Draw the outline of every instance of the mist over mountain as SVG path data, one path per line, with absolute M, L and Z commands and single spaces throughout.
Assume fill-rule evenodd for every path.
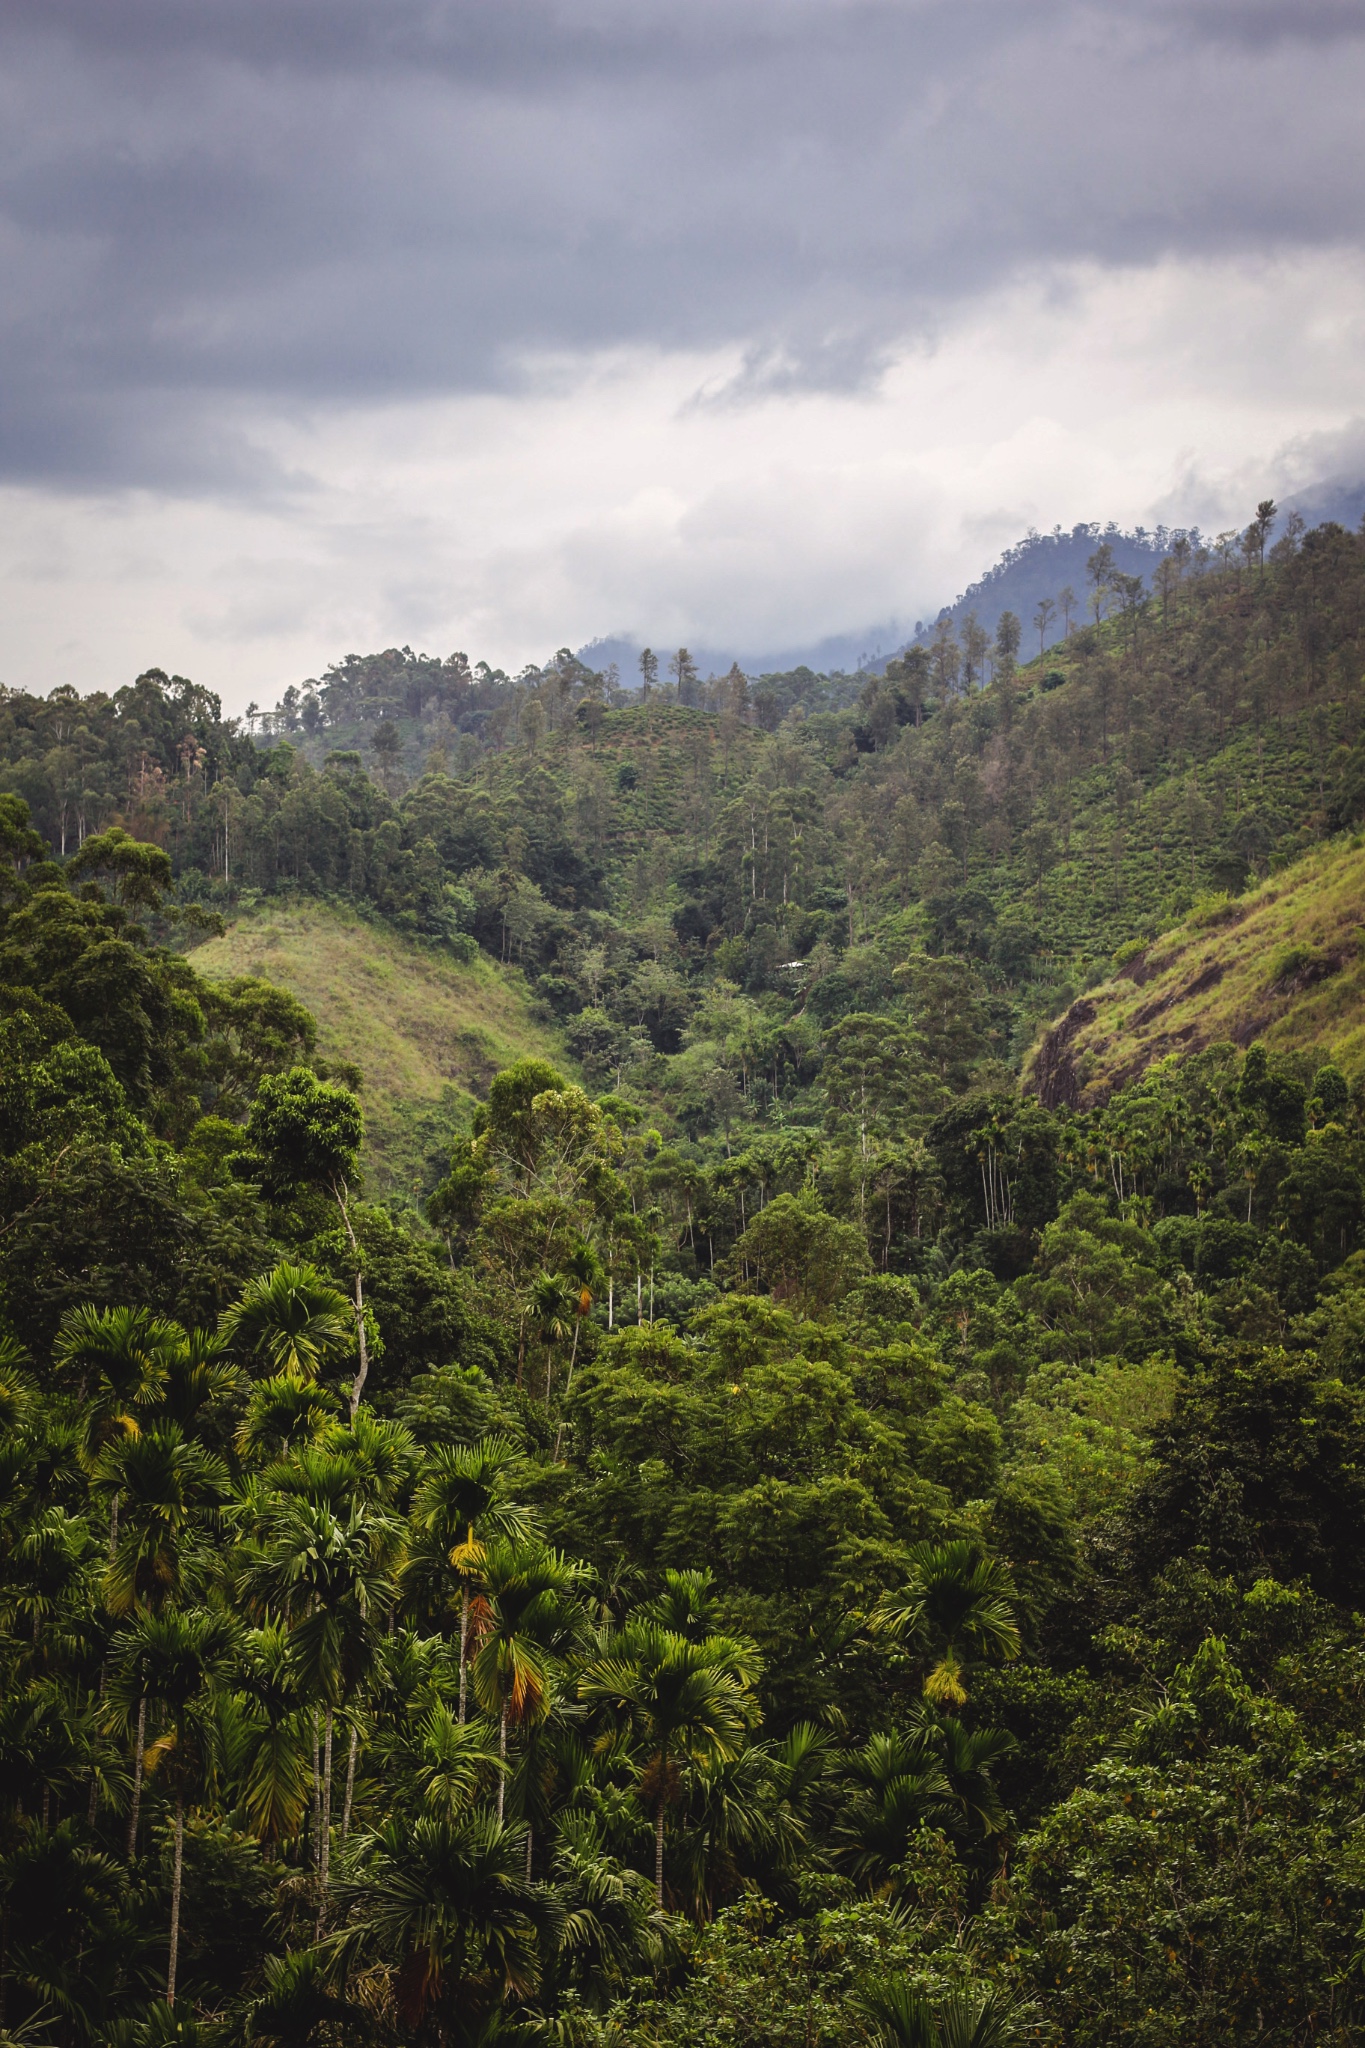
M 980 628 L 993 635 L 1002 613 L 1012 610 L 1021 621 L 1024 647 L 1040 653 L 1065 638 L 1068 617 L 1084 619 L 1090 580 L 1087 564 L 1102 545 L 1110 550 L 1109 571 L 1146 579 L 1174 542 L 1183 535 L 1194 549 L 1214 543 L 1195 526 L 1122 529 L 1114 522 L 1080 522 L 1068 531 L 1059 526 L 1044 534 L 1032 529 L 952 601 L 927 617 L 912 621 L 894 618 L 804 644 L 755 651 L 724 643 L 695 645 L 689 649 L 701 674 L 721 675 L 734 664 L 749 675 L 787 673 L 804 666 L 819 673 L 874 672 L 915 641 L 928 642 L 938 621 L 946 616 L 958 628 L 973 614 Z M 1295 513 L 1310 527 L 1331 521 L 1353 528 L 1365 517 L 1365 480 L 1343 476 L 1327 478 L 1288 499 L 1281 509 L 1276 531 Z M 599 672 L 615 662 L 623 688 L 638 688 L 638 659 L 647 644 L 659 650 L 667 641 L 648 642 L 628 633 L 596 637 L 576 650 L 578 658 Z M 1040 625 L 1037 614 L 1044 604 L 1051 609 Z M 1075 603 L 1062 601 L 1069 589 Z
M 1123 574 L 1148 576 L 1176 535 L 1165 527 L 1124 533 L 1112 522 L 1079 523 L 1071 532 L 1029 533 L 951 603 L 922 619 L 892 619 L 810 643 L 755 651 L 722 644 L 695 646 L 689 649 L 701 673 L 723 674 L 734 662 L 747 674 L 786 673 L 803 666 L 821 673 L 873 671 L 917 640 L 929 638 L 939 617 L 950 616 L 956 626 L 974 612 L 980 626 L 992 634 L 1003 611 L 1012 610 L 1023 620 L 1026 638 L 1039 601 L 1046 598 L 1055 611 L 1058 595 L 1069 586 L 1077 596 L 1073 612 L 1083 611 L 1087 561 L 1103 543 L 1111 548 L 1113 568 Z M 618 634 L 595 639 L 578 650 L 579 659 L 599 670 L 614 661 L 624 687 L 636 688 L 639 656 L 646 643 L 631 635 Z M 1063 637 L 1059 612 L 1056 624 L 1045 628 L 1045 646 Z

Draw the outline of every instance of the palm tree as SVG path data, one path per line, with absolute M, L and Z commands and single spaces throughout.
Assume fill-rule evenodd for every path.
M 179 1334 L 167 1350 L 167 1379 L 158 1404 L 158 1418 L 178 1424 L 188 1437 L 194 1434 L 208 1405 L 231 1395 L 241 1382 L 241 1370 L 224 1357 L 223 1339 L 213 1330 L 197 1328 Z
M 250 1825 L 257 1838 L 271 1846 L 298 1833 L 308 1802 L 308 1776 L 302 1728 L 303 1700 L 288 1630 L 281 1622 L 272 1621 L 246 1635 L 236 1673 L 237 1696 L 244 1707 L 243 1747 L 247 1754 L 244 1764 L 243 1802 Z
M 935 2009 L 928 2000 L 901 1981 L 893 1980 L 868 1985 L 857 2002 L 862 2014 L 871 2021 L 877 2048 L 1006 2048 L 1021 2037 L 1019 2003 L 999 1988 L 969 1988 L 949 1993 Z
M 438 1700 L 429 1707 L 417 1731 L 418 1747 L 411 1774 L 425 1808 L 453 1820 L 470 1810 L 499 1774 L 500 1767 L 492 1745 L 488 1724 L 481 1720 L 470 1726 L 455 1719 L 446 1703 Z
M 111 1613 L 122 1619 L 141 1607 L 157 1612 L 181 1593 L 183 1545 L 198 1520 L 221 1501 L 227 1490 L 227 1472 L 221 1461 L 197 1444 L 186 1441 L 178 1424 L 165 1423 L 109 1444 L 96 1467 L 95 1480 L 125 1502 L 124 1526 L 110 1561 L 106 1582 L 106 1599 Z
M 500 1764 L 497 1810 L 500 1823 L 504 1814 L 506 1749 L 509 1727 L 531 1726 L 549 1714 L 556 1661 L 581 1634 L 585 1617 L 574 1597 L 584 1569 L 549 1547 L 499 1540 L 486 1547 L 483 1563 L 484 1596 L 487 1604 L 486 1636 L 473 1664 L 474 1690 L 483 1708 L 498 1720 Z
M 550 1409 L 553 1377 L 552 1363 L 554 1350 L 577 1334 L 578 1292 L 559 1274 L 542 1274 L 536 1281 L 532 1291 L 531 1306 L 535 1329 L 543 1348 L 545 1360 L 544 1404 L 547 1415 Z
M 708 1569 L 678 1570 L 669 1568 L 664 1571 L 664 1590 L 640 1609 L 641 1616 L 676 1634 L 700 1641 L 715 1633 L 716 1614 L 713 1575 Z
M 340 1410 L 340 1397 L 330 1388 L 287 1372 L 258 1381 L 252 1389 L 246 1416 L 235 1435 L 239 1456 L 248 1460 L 285 1454 L 299 1445 L 316 1441 L 329 1420 Z
M 431 1604 L 443 1605 L 446 1588 L 452 1577 L 460 1590 L 459 1721 L 466 1721 L 471 1595 L 481 1584 L 486 1541 L 525 1541 L 532 1532 L 529 1513 L 506 1498 L 505 1488 L 518 1456 L 508 1439 L 494 1434 L 465 1447 L 438 1446 L 429 1456 L 411 1509 L 415 1536 L 403 1565 L 403 1580 L 410 1591 Z
M 933 1826 L 944 1818 L 951 1801 L 951 1788 L 938 1760 L 915 1735 L 895 1731 L 873 1735 L 860 1750 L 844 1756 L 844 1768 L 853 1785 L 853 1793 L 837 1820 L 835 1834 L 855 1878 L 883 1885 L 904 1860 L 911 1837 L 923 1826 Z
M 343 1459 L 349 1474 L 348 1498 L 387 1505 L 406 1489 L 423 1457 L 410 1431 L 401 1423 L 376 1416 L 371 1410 L 362 1407 L 347 1421 L 333 1421 L 324 1427 L 318 1444 L 322 1456 Z
M 397 1818 L 388 1820 L 362 1845 L 354 1870 L 338 1888 L 352 1931 L 392 1965 L 400 2019 L 415 2031 L 434 2021 L 440 2042 L 479 2038 L 481 2027 L 507 1995 L 529 1995 L 537 1985 L 546 1909 L 543 1895 L 525 1880 L 520 1834 L 485 1812 L 457 1819 L 427 1814 L 411 1824 Z
M 603 1703 L 642 1732 L 652 1752 L 641 1779 L 641 1792 L 655 1806 L 655 1898 L 661 1910 L 664 1898 L 664 1851 L 667 1806 L 676 1792 L 677 1764 L 684 1756 L 700 1762 L 723 1762 L 737 1755 L 756 1712 L 750 1688 L 758 1676 L 758 1655 L 750 1644 L 718 1634 L 698 1643 L 649 1621 L 642 1620 L 629 1624 L 612 1653 L 598 1659 L 580 1676 L 579 1693 L 585 1701 Z
M 29 1370 L 29 1355 L 17 1339 L 6 1333 L 0 1333 L 0 1430 L 13 1430 L 31 1410 L 35 1389 Z
M 219 1335 L 224 1345 L 264 1362 L 273 1374 L 286 1374 L 303 1381 L 313 1380 L 326 1360 L 349 1346 L 354 1332 L 348 1299 L 318 1275 L 312 1265 L 282 1262 L 268 1274 L 251 1282 L 220 1319 Z
M 101 1310 L 87 1304 L 68 1311 L 62 1319 L 53 1352 L 53 1364 L 60 1379 L 75 1382 L 74 1390 L 84 1418 L 84 1456 L 92 1465 L 106 1446 L 121 1436 L 137 1434 L 165 1391 L 172 1354 L 185 1337 L 180 1327 L 141 1308 L 117 1307 Z M 110 1555 L 117 1544 L 119 1501 L 116 1491 L 111 1500 Z
M 71 1596 L 80 1591 L 92 1562 L 93 1539 L 85 1521 L 54 1504 L 31 1513 L 20 1524 L 10 1552 L 10 1584 L 0 1599 L 0 1607 L 16 1627 L 24 1627 L 32 1638 L 32 1665 L 42 1668 L 45 1632 L 69 1612 Z
M 952 1799 L 965 1819 L 976 1822 L 984 1834 L 999 1833 L 1005 1825 L 1005 1809 L 992 1775 L 993 1766 L 1016 1748 L 1015 1739 L 1007 1731 L 991 1728 L 969 1731 L 959 1719 L 927 1709 L 920 1716 L 917 1733 L 920 1744 L 937 1761 Z
M 314 1949 L 266 1958 L 262 1967 L 265 1989 L 249 2009 L 249 2040 L 266 2048 L 313 2048 L 323 2027 L 363 2035 L 369 2031 L 364 2014 L 351 2004 L 333 1982 L 339 1973 L 336 1959 Z
M 325 1899 L 329 1876 L 333 1744 L 336 1711 L 352 1697 L 372 1662 L 378 1640 L 373 1617 L 391 1583 L 391 1568 L 401 1531 L 399 1524 L 380 1507 L 354 1501 L 346 1510 L 304 1494 L 282 1493 L 262 1503 L 259 1529 L 241 1549 L 237 1579 L 245 1603 L 265 1620 L 280 1618 L 291 1624 L 290 1651 L 303 1691 L 323 1708 L 323 1750 L 318 1789 L 316 1853 L 320 1892 Z
M 115 1500 L 126 1495 L 127 1513 L 105 1575 L 105 1602 L 116 1618 L 159 1614 L 184 1591 L 184 1549 L 198 1519 L 216 1506 L 226 1491 L 226 1473 L 222 1463 L 197 1444 L 186 1443 L 178 1426 L 169 1424 L 109 1441 L 95 1468 L 95 1484 L 108 1486 Z M 134 1767 L 126 1852 L 130 1861 L 135 1856 L 145 1759 L 148 1695 L 137 1700 L 134 1743 Z
M 126 1700 L 153 1701 L 165 1709 L 169 1725 L 147 1750 L 147 1770 L 159 1770 L 174 1791 L 175 1813 L 170 1935 L 166 2003 L 175 2006 L 183 1869 L 185 1807 L 202 1780 L 205 1764 L 205 1723 L 197 1710 L 207 1689 L 224 1666 L 231 1646 L 231 1625 L 224 1616 L 204 1612 L 188 1613 L 173 1609 L 163 1614 L 140 1614 L 118 1642 L 116 1652 L 116 1687 Z
M 900 1594 L 885 1596 L 874 1617 L 875 1625 L 894 1635 L 922 1639 L 936 1660 L 924 1683 L 925 1698 L 942 1706 L 961 1706 L 968 1698 L 965 1677 L 970 1661 L 996 1655 L 1006 1661 L 1018 1656 L 1021 1645 L 1012 1576 L 1002 1561 L 988 1557 L 972 1540 L 960 1539 L 941 1544 L 920 1543 L 910 1547 L 911 1573 Z
M 560 1818 L 555 1833 L 552 1881 L 564 1915 L 557 1946 L 556 1973 L 571 1981 L 589 2009 L 602 2010 L 616 1992 L 621 1977 L 642 1959 L 657 1960 L 661 1951 L 652 1922 L 652 1890 L 643 1875 L 624 1867 L 606 1851 L 599 1822 L 587 1814 L 570 1813 Z

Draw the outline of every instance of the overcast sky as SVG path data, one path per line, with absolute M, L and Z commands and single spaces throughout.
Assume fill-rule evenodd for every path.
M 1024 530 L 1087 518 L 1243 524 L 1258 497 L 1365 469 L 1365 7 L 1357 0 L 422 0 L 0 0 L 0 681 L 113 688 L 150 663 L 194 674 L 240 709 L 346 652 L 399 642 L 514 665 L 600 633 L 773 648 L 915 616 L 949 598 Z

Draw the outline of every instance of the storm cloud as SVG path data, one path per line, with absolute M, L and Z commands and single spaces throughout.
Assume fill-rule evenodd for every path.
M 272 471 L 250 434 L 252 410 L 518 387 L 558 356 L 622 345 L 743 351 L 729 398 L 803 385 L 856 387 L 876 378 L 897 344 L 931 345 L 964 297 L 1079 261 L 1123 265 L 1356 243 L 1365 178 L 1365 16 L 1359 6 L 987 0 L 564 0 L 363 0 L 13 0 L 0 11 L 0 464 L 9 476 L 239 488 L 266 485 Z
M 959 588 L 1031 521 L 1159 515 L 1216 521 L 1358 438 L 1362 364 L 1365 9 L 1341 0 L 463 0 L 0 0 L 0 673 L 10 680 L 119 679 L 128 663 L 193 666 L 239 697 L 371 639 L 420 637 L 509 659 L 605 631 L 788 645 L 903 617 Z

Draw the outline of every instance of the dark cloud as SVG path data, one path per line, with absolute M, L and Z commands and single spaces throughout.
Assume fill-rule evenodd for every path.
M 618 345 L 739 348 L 745 368 L 720 396 L 733 403 L 810 383 L 846 388 L 875 378 L 889 348 L 916 334 L 929 343 L 954 304 L 1011 276 L 1083 259 L 1108 264 L 1357 242 L 1365 167 L 1365 19 L 1354 0 L 1095 0 L 511 0 L 4 0 L 0 7 L 0 474 L 257 490 L 273 482 L 251 439 L 252 413 L 515 384 L 536 356 Z

